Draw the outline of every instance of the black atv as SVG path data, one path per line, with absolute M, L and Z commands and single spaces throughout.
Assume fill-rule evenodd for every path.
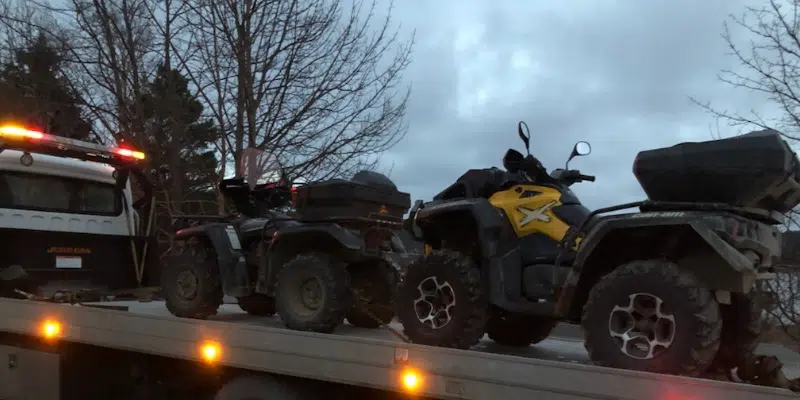
M 568 187 L 575 183 L 595 179 L 567 166 L 549 173 L 536 158 L 510 149 L 503 158 L 505 169 L 470 170 L 428 204 L 417 201 L 411 211 L 409 229 L 432 250 L 409 266 L 397 297 L 398 316 L 409 338 L 416 343 L 469 349 L 486 334 L 501 345 L 526 346 L 546 338 L 558 320 L 582 324 L 588 353 L 595 363 L 610 367 L 697 376 L 712 365 L 731 370 L 755 349 L 761 315 L 754 289 L 757 280 L 773 279 L 772 262 L 780 253 L 779 225 L 783 214 L 800 203 L 800 168 L 797 157 L 776 132 L 757 132 L 729 139 L 679 145 L 638 153 L 633 171 L 650 200 L 589 211 Z M 591 147 L 583 141 L 574 147 L 572 156 L 588 154 Z M 604 215 L 600 214 L 638 207 L 639 213 Z M 519 123 L 519 133 L 527 148 L 530 136 Z
M 162 274 L 162 292 L 170 312 L 177 316 L 191 318 L 205 318 L 216 313 L 223 300 L 223 294 L 236 297 L 241 309 L 251 315 L 271 316 L 276 313 L 274 297 L 255 291 L 255 281 L 263 252 L 263 243 L 268 242 L 277 229 L 291 219 L 283 210 L 292 204 L 292 185 L 283 174 L 279 182 L 250 185 L 244 178 L 223 179 L 218 186 L 220 191 L 236 212 L 225 216 L 204 216 L 186 215 L 177 217 L 174 226 L 176 230 L 176 247 L 169 255 Z
M 349 180 L 333 180 L 295 186 L 285 176 L 276 184 L 254 184 L 244 177 L 222 181 L 220 189 L 234 204 L 242 217 L 213 221 L 177 231 L 176 239 L 186 242 L 181 262 L 173 262 L 164 275 L 164 287 L 174 287 L 165 298 L 172 314 L 184 317 L 205 318 L 216 313 L 224 294 L 238 298 L 241 308 L 252 314 L 267 315 L 278 313 L 289 329 L 330 332 L 346 318 L 352 325 L 374 328 L 393 320 L 393 294 L 402 274 L 401 268 L 389 253 L 405 253 L 403 245 L 393 232 L 401 229 L 402 216 L 410 207 L 409 195 L 398 191 L 386 176 L 363 170 Z
M 402 242 L 394 232 L 402 228 L 402 217 L 410 207 L 410 194 L 400 192 L 388 177 L 371 171 L 362 171 L 355 174 L 351 180 L 330 180 L 299 186 L 296 191 L 294 206 L 296 219 L 276 231 L 266 252 L 268 256 L 260 270 L 257 291 L 276 294 L 279 315 L 290 329 L 330 332 L 346 318 L 350 324 L 361 327 L 376 328 L 394 319 L 394 296 L 397 286 L 403 275 L 402 267 L 393 255 L 406 253 Z

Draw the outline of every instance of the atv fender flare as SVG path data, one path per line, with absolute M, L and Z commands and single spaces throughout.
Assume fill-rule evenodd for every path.
M 747 281 L 755 278 L 755 272 L 752 267 L 752 261 L 721 238 L 700 218 L 694 218 L 690 212 L 646 212 L 644 213 L 600 219 L 590 227 L 584 239 L 581 241 L 564 287 L 558 299 L 555 312 L 563 317 L 569 314 L 573 305 L 572 303 L 577 288 L 584 276 L 582 272 L 587 261 L 608 234 L 615 231 L 624 230 L 633 230 L 652 227 L 681 226 L 688 227 L 724 262 L 724 266 L 729 272 L 740 274 Z M 734 287 L 724 287 L 717 288 L 736 291 L 747 291 L 747 284 L 743 283 Z
M 491 303 L 500 306 L 504 306 L 522 299 L 522 263 L 519 242 L 507 217 L 503 211 L 495 207 L 485 197 L 427 203 L 416 213 L 416 221 L 422 232 L 423 239 L 431 239 L 432 233 L 431 228 L 438 225 L 425 224 L 426 220 L 445 221 L 448 215 L 461 214 L 460 219 L 465 214 L 472 218 L 477 230 L 476 234 L 481 257 L 481 264 L 483 268 L 487 268 L 489 283 L 489 298 Z
M 363 237 L 335 223 L 296 223 L 280 226 L 273 236 L 266 252 L 267 256 L 261 261 L 256 292 L 268 294 L 272 293 L 277 273 L 282 265 L 287 262 L 297 254 L 304 251 L 320 250 L 326 253 L 335 252 L 346 257 L 363 251 L 365 245 Z
M 340 246 L 345 249 L 352 250 L 361 250 L 364 246 L 364 241 L 362 237 L 351 231 L 344 228 L 340 225 L 335 223 L 322 223 L 320 224 L 299 224 L 280 227 L 276 232 L 270 245 L 270 252 L 278 251 L 290 241 L 302 236 L 307 236 L 326 237 L 334 240 Z
M 215 252 L 224 294 L 229 296 L 240 297 L 246 296 L 252 293 L 253 289 L 246 262 L 237 233 L 233 225 L 225 223 L 209 223 L 178 230 L 174 236 L 175 240 L 185 241 L 191 238 L 202 238 L 206 239 Z

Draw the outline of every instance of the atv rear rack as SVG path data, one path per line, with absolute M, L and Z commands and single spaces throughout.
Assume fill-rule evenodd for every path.
M 582 231 L 591 221 L 596 215 L 638 207 L 643 212 L 670 211 L 683 211 L 687 212 L 696 211 L 715 211 L 732 213 L 743 217 L 750 218 L 769 223 L 776 224 L 783 223 L 785 218 L 781 213 L 761 209 L 737 207 L 718 203 L 667 202 L 645 200 L 628 203 L 597 209 L 591 212 L 578 230 Z

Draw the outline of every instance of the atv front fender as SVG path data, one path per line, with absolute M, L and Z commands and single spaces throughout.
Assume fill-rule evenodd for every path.
M 351 250 L 361 250 L 364 246 L 364 241 L 361 236 L 334 223 L 314 224 L 305 224 L 300 223 L 281 226 L 277 231 L 270 246 L 270 253 L 276 252 L 280 252 L 282 248 L 293 241 L 317 239 L 329 239 L 334 241 L 334 243 L 344 249 Z
M 247 265 L 237 233 L 233 225 L 224 223 L 210 223 L 182 229 L 176 232 L 174 239 L 184 241 L 193 238 L 204 238 L 212 248 L 216 257 L 222 283 L 223 291 L 225 295 L 237 297 L 247 296 L 253 292 L 253 283 L 254 278 L 249 276 Z
M 518 239 L 505 213 L 500 209 L 494 207 L 486 198 L 472 198 L 471 199 L 436 201 L 426 204 L 417 212 L 416 221 L 426 244 L 435 243 L 452 234 L 458 236 L 465 234 L 460 231 L 454 231 L 450 225 L 455 221 L 465 218 L 470 219 L 474 224 L 476 245 L 480 251 L 480 263 L 488 272 L 490 301 L 495 305 L 508 309 L 510 303 L 522 301 L 522 265 Z
M 432 239 L 442 240 L 441 237 L 433 238 L 434 235 L 440 236 L 449 234 L 447 224 L 456 219 L 470 218 L 475 224 L 477 238 L 483 258 L 491 257 L 498 253 L 497 242 L 494 237 L 499 232 L 510 226 L 506 216 L 486 199 L 482 198 L 470 198 L 472 199 L 452 200 L 439 202 L 435 201 L 424 205 L 416 214 L 416 222 L 422 232 L 423 239 L 427 242 Z
M 587 281 L 597 279 L 618 265 L 601 267 L 602 271 L 586 270 L 586 268 L 598 268 L 595 261 L 591 258 L 603 245 L 603 241 L 611 235 L 636 235 L 644 229 L 667 227 L 686 228 L 684 234 L 696 235 L 706 247 L 703 254 L 710 257 L 701 259 L 699 263 L 682 263 L 684 267 L 690 268 L 697 273 L 699 278 L 712 289 L 747 293 L 754 283 L 756 275 L 752 260 L 724 240 L 708 225 L 704 221 L 703 217 L 690 212 L 645 212 L 645 213 L 603 217 L 593 224 L 579 246 L 567 280 L 556 307 L 556 312 L 563 315 L 571 310 L 573 298 L 579 286 L 581 292 L 589 290 L 592 283 Z M 663 255 L 652 255 L 659 258 Z

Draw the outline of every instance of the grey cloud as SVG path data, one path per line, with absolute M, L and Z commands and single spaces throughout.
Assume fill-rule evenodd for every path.
M 507 147 L 522 147 L 515 133 L 517 120 L 525 120 L 533 132 L 532 150 L 549 168 L 561 167 L 575 140 L 589 140 L 593 146 L 593 154 L 576 161 L 573 166 L 598 176 L 596 184 L 581 184 L 576 190 L 591 208 L 643 197 L 630 169 L 636 151 L 691 140 L 708 140 L 711 118 L 689 101 L 688 95 L 709 100 L 724 108 L 746 110 L 761 100 L 748 94 L 733 91 L 716 80 L 716 72 L 731 63 L 720 35 L 723 21 L 729 14 L 741 12 L 744 2 L 716 0 L 703 2 L 688 0 L 653 2 L 630 1 L 618 2 L 582 1 L 549 2 L 473 0 L 429 2 L 417 1 L 396 2 L 395 16 L 407 27 L 416 28 L 418 41 L 413 63 L 405 76 L 414 88 L 408 115 L 409 133 L 403 142 L 383 157 L 386 166 L 392 165 L 392 179 L 415 198 L 428 199 L 469 168 L 481 168 L 499 164 Z M 522 51 L 528 54 L 529 68 L 514 68 L 514 60 L 520 65 Z M 483 87 L 489 96 L 483 104 L 476 102 Z

